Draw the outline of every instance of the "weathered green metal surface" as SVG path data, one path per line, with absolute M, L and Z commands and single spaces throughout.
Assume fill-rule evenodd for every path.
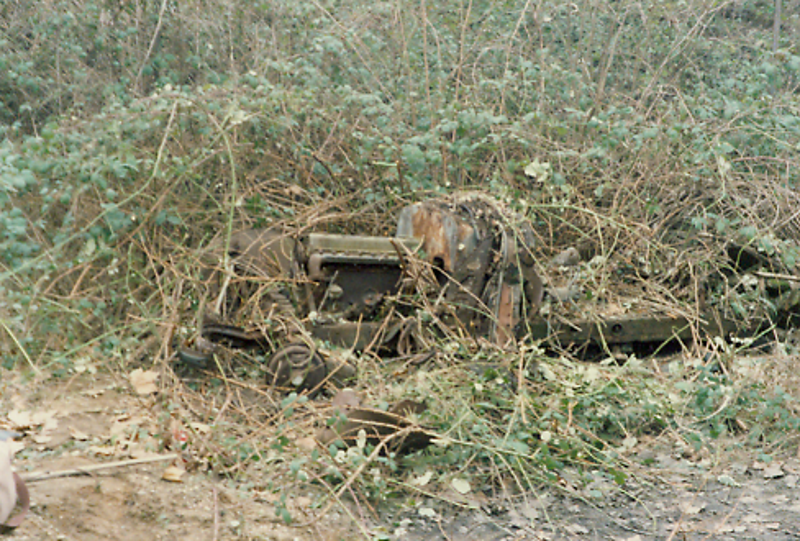
M 640 342 L 662 343 L 674 339 L 689 341 L 693 338 L 690 322 L 685 317 L 655 316 L 646 316 L 640 317 L 630 316 L 611 318 L 599 321 L 577 321 L 570 324 L 549 322 L 541 319 L 532 322 L 522 333 L 530 332 L 531 339 L 562 345 L 600 344 L 614 344 Z M 315 338 L 326 341 L 333 345 L 361 350 L 373 342 L 376 333 L 384 325 L 372 322 L 344 322 L 332 324 L 324 324 L 312 327 L 311 331 Z M 738 329 L 733 322 L 726 320 L 702 323 L 700 330 L 703 334 L 713 336 L 724 336 Z M 391 328 L 385 339 L 391 339 Z
M 399 243 L 404 245 L 412 251 L 417 249 L 421 243 L 416 239 L 410 238 L 397 238 L 319 233 L 311 233 L 308 237 L 308 244 L 309 252 L 339 252 L 385 254 L 397 254 L 395 244 Z
M 688 319 L 683 317 L 657 316 L 648 315 L 638 317 L 634 316 L 610 318 L 597 321 L 575 321 L 570 324 L 540 320 L 531 323 L 529 327 L 532 339 L 546 339 L 551 342 L 560 344 L 603 343 L 611 344 L 637 342 L 664 342 L 676 338 L 689 341 L 693 338 L 691 325 Z M 724 336 L 736 329 L 735 323 L 725 320 L 720 321 L 708 320 L 701 326 L 701 333 L 714 336 Z

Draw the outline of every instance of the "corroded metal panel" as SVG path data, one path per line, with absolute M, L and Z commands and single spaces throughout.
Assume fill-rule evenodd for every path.
M 308 234 L 307 249 L 311 252 L 362 254 L 372 254 L 376 255 L 385 254 L 396 254 L 397 250 L 394 244 L 398 239 L 383 237 L 318 233 Z M 419 241 L 413 238 L 399 239 L 413 252 L 419 245 Z
M 648 315 L 644 316 L 611 317 L 595 321 L 583 320 L 573 321 L 568 324 L 541 320 L 532 322 L 529 327 L 531 338 L 562 344 L 582 344 L 586 343 L 603 344 L 613 344 L 643 342 L 664 342 L 672 339 L 691 340 L 693 336 L 692 324 L 686 317 Z M 725 320 L 709 320 L 701 326 L 703 333 L 714 336 L 725 336 L 737 329 L 733 322 Z
M 458 264 L 460 254 L 473 252 L 478 242 L 478 236 L 474 227 L 460 219 L 453 213 L 437 205 L 429 203 L 418 203 L 404 208 L 399 217 L 396 238 L 417 238 L 421 243 L 425 258 L 428 262 L 436 265 L 448 272 L 453 272 Z

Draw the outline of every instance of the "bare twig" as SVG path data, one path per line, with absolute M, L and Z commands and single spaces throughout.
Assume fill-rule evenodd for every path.
M 763 278 L 770 279 L 783 280 L 787 281 L 800 282 L 800 276 L 793 275 L 787 274 L 780 274 L 763 271 L 754 271 L 753 275 Z
M 33 482 L 56 478 L 89 474 L 98 471 L 136 465 L 168 461 L 179 458 L 179 454 L 175 453 L 163 455 L 138 459 L 132 459 L 93 465 L 71 469 L 54 471 L 44 471 L 34 472 L 22 475 L 23 480 L 27 482 Z
M 163 23 L 163 17 L 167 4 L 167 0 L 162 0 L 162 2 L 156 27 L 148 49 L 138 72 L 134 84 L 134 88 L 138 87 L 141 78 L 145 67 L 152 53 Z

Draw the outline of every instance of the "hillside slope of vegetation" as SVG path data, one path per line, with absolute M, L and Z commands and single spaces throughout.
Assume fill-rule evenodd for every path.
M 125 372 L 142 364 L 167 369 L 174 339 L 186 330 L 201 302 L 197 253 L 216 235 L 235 228 L 281 224 L 360 234 L 392 234 L 395 211 L 409 202 L 461 190 L 487 191 L 533 221 L 539 234 L 542 260 L 588 239 L 602 256 L 613 252 L 680 270 L 683 285 L 712 276 L 730 277 L 721 247 L 729 239 L 774 261 L 776 275 L 797 273 L 800 151 L 800 2 L 793 0 L 576 1 L 405 1 L 195 0 L 190 2 L 85 0 L 9 1 L 0 4 L 0 342 L 3 368 L 42 377 L 65 377 L 88 358 L 99 369 Z M 544 378 L 526 390 L 495 389 L 454 365 L 397 386 L 368 370 L 376 394 L 425 396 L 436 405 L 424 420 L 456 442 L 416 458 L 492 480 L 509 471 L 522 490 L 539 481 L 554 482 L 553 470 L 602 464 L 603 472 L 622 484 L 627 470 L 619 457 L 640 439 L 669 429 L 699 449 L 731 433 L 769 455 L 796 438 L 794 375 L 782 368 L 732 364 L 721 373 L 701 356 L 656 379 L 637 359 L 588 367 L 564 356 L 555 360 L 528 344 L 520 355 L 545 366 Z M 263 441 L 239 445 L 221 428 L 212 465 L 228 472 L 267 453 L 295 453 L 280 472 L 298 483 L 309 482 L 299 474 L 321 460 L 321 477 L 352 482 L 367 458 L 391 473 L 394 461 L 363 456 L 346 465 L 286 444 L 291 419 L 266 430 Z M 733 285 L 719 292 L 739 319 L 778 312 L 763 296 L 762 286 Z M 386 477 L 357 477 L 364 494 L 387 494 Z M 506 362 L 502 352 L 455 349 L 451 355 L 461 360 L 483 355 Z M 736 345 L 714 342 L 716 356 L 731 358 Z M 279 404 L 282 412 L 311 406 L 302 401 Z

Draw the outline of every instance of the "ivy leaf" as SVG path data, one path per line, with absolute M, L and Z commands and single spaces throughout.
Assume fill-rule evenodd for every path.
M 524 174 L 529 177 L 533 178 L 539 182 L 545 183 L 552 173 L 552 165 L 548 162 L 540 162 L 538 158 L 536 158 L 524 168 Z

